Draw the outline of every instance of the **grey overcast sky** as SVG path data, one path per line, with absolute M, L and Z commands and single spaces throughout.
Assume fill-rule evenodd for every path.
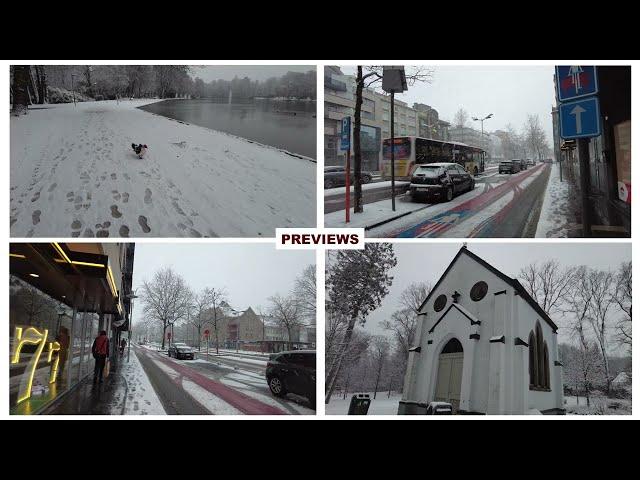
M 238 310 L 259 306 L 266 307 L 268 298 L 276 293 L 288 294 L 294 286 L 295 279 L 308 264 L 315 264 L 315 251 L 294 251 L 276 250 L 273 244 L 225 244 L 177 243 L 171 244 L 149 243 L 138 243 L 135 250 L 133 282 L 133 289 L 139 288 L 145 280 L 151 280 L 155 272 L 163 267 L 170 267 L 184 278 L 187 284 L 194 290 L 200 290 L 206 287 L 225 288 L 230 305 Z M 137 299 L 134 305 L 134 326 L 142 317 L 141 299 Z
M 484 122 L 484 129 L 492 131 L 505 128 L 510 122 L 519 132 L 529 114 L 538 114 L 550 145 L 553 137 L 551 110 L 555 100 L 553 77 L 554 73 L 554 66 L 487 66 L 483 65 L 455 66 L 429 66 L 434 70 L 432 83 L 416 83 L 408 88 L 407 92 L 396 95 L 396 98 L 406 102 L 411 106 L 415 102 L 427 104 L 436 109 L 441 119 L 452 122 L 456 111 L 462 106 L 471 116 L 484 117 L 490 113 L 494 114 L 493 118 Z M 345 74 L 356 75 L 356 66 L 340 67 Z M 480 123 L 470 121 L 469 125 L 480 130 Z M 404 70 L 409 73 L 416 68 L 407 65 Z
M 316 65 L 218 65 L 210 66 L 192 66 L 192 77 L 199 77 L 207 83 L 213 80 L 223 79 L 224 80 L 231 80 L 236 76 L 242 78 L 246 76 L 253 80 L 263 81 L 271 77 L 279 77 L 285 74 L 289 71 L 298 72 L 306 72 L 310 70 L 316 70 Z
M 542 262 L 553 258 L 563 265 L 587 265 L 591 267 L 606 270 L 615 270 L 623 261 L 631 261 L 631 245 L 627 243 L 601 243 L 593 244 L 565 242 L 561 243 L 480 243 L 468 244 L 468 249 L 499 270 L 511 277 L 517 277 L 521 268 L 533 262 Z M 423 244 L 395 243 L 394 248 L 398 261 L 397 265 L 392 271 L 394 278 L 393 284 L 379 309 L 375 310 L 368 318 L 365 328 L 369 333 L 388 335 L 380 326 L 380 322 L 389 318 L 394 311 L 398 309 L 398 300 L 401 293 L 411 283 L 419 282 L 436 283 L 463 244 L 463 243 L 435 243 Z M 561 342 L 568 340 L 561 328 L 559 332 Z M 561 327 L 562 319 L 557 319 L 556 323 Z

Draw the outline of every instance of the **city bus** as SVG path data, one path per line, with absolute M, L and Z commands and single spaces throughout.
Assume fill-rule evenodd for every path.
M 483 149 L 465 144 L 460 142 L 435 140 L 412 136 L 394 137 L 395 167 L 395 179 L 400 180 L 410 180 L 413 171 L 417 165 L 439 162 L 451 162 L 458 163 L 464 167 L 467 172 L 476 175 L 484 171 L 484 163 L 485 153 Z M 385 180 L 391 179 L 391 139 L 387 138 L 383 142 L 383 156 L 382 175 Z

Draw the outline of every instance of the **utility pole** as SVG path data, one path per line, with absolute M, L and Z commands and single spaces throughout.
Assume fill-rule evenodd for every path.
M 582 211 L 583 233 L 583 237 L 592 237 L 591 222 L 591 217 L 589 207 L 589 177 L 590 173 L 589 150 L 589 145 L 590 139 L 586 138 L 580 138 L 576 140 L 580 165 L 580 175 L 582 199 Z

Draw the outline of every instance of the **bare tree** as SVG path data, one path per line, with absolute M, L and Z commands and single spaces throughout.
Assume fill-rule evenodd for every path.
M 13 83 L 12 88 L 13 104 L 11 113 L 16 116 L 23 115 L 28 113 L 29 97 L 28 91 L 30 78 L 30 65 L 13 65 Z
M 404 359 L 405 368 L 409 356 L 409 352 L 414 340 L 417 322 L 417 318 L 416 313 L 412 310 L 406 308 L 393 313 L 390 320 L 385 320 L 381 322 L 381 326 L 386 330 L 391 331 L 394 337 L 397 347 Z
M 538 160 L 544 158 L 544 154 L 548 147 L 545 132 L 540 123 L 538 115 L 528 115 L 527 120 L 524 126 L 524 137 L 529 150 L 536 156 Z
M 570 267 L 562 268 L 560 264 L 555 260 L 550 260 L 541 264 L 533 263 L 521 269 L 519 277 L 527 291 L 546 313 L 550 316 L 561 311 L 563 301 L 571 291 L 573 283 L 575 280 L 575 267 Z
M 388 273 L 397 263 L 392 244 L 386 243 L 367 243 L 363 250 L 342 250 L 337 252 L 334 263 L 330 266 L 327 278 L 327 297 L 331 311 L 348 318 L 342 338 L 327 372 L 325 391 L 325 403 L 329 402 L 344 359 L 344 355 L 349 347 L 357 321 L 364 325 L 368 314 L 379 306 L 383 298 L 387 295 L 394 278 Z
M 374 394 L 373 398 L 376 398 L 381 375 L 386 365 L 388 359 L 390 346 L 387 338 L 383 336 L 375 336 L 371 345 L 376 377 L 375 378 Z
M 170 268 L 165 268 L 160 270 L 156 271 L 151 281 L 144 280 L 142 287 L 142 292 L 143 312 L 150 318 L 154 319 L 162 325 L 162 349 L 164 349 L 165 343 L 166 331 L 168 327 L 181 319 L 186 318 L 191 304 L 190 299 L 190 292 L 182 277 L 176 273 Z
M 611 379 L 608 355 L 608 344 L 611 318 L 610 311 L 615 302 L 615 285 L 613 274 L 608 271 L 590 270 L 587 278 L 589 291 L 591 296 L 589 312 L 589 319 L 600 350 L 602 362 L 606 379 L 606 391 L 608 395 L 611 388 Z
M 401 308 L 410 309 L 416 314 L 418 314 L 423 302 L 432 290 L 432 284 L 425 282 L 414 282 L 404 289 L 400 296 L 399 301 Z
M 299 306 L 301 316 L 302 316 L 308 325 L 315 325 L 316 321 L 316 266 L 312 264 L 306 267 L 296 279 L 293 294 Z
M 357 66 L 356 87 L 356 94 L 354 114 L 353 139 L 354 163 L 354 213 L 359 213 L 363 212 L 361 180 L 362 165 L 361 144 L 361 113 L 363 101 L 363 90 L 367 88 L 374 88 L 382 83 L 383 75 L 383 66 L 370 66 L 364 67 L 359 65 Z M 425 82 L 429 83 L 432 81 L 434 70 L 423 66 L 418 67 L 411 67 L 406 73 L 407 84 L 412 85 L 418 82 Z
M 287 336 L 289 344 L 289 348 L 291 348 L 293 333 L 302 326 L 301 317 L 301 306 L 293 295 L 283 296 L 277 294 L 269 298 L 270 306 L 270 315 L 277 321 L 279 325 L 287 331 Z
M 199 352 L 201 348 L 202 329 L 206 326 L 210 324 L 209 313 L 213 303 L 211 289 L 205 288 L 194 295 L 192 304 L 194 311 L 194 315 L 191 317 L 190 322 L 197 330 L 198 337 L 197 344 Z
M 629 261 L 621 264 L 615 277 L 616 287 L 615 298 L 616 302 L 623 314 L 622 318 L 618 321 L 615 328 L 616 332 L 616 339 L 619 345 L 626 346 L 631 352 L 632 344 L 632 263 Z
M 225 288 L 216 289 L 218 288 L 208 288 L 208 294 L 210 302 L 210 307 L 209 311 L 212 316 L 210 319 L 213 325 L 216 345 L 216 354 L 219 354 L 219 322 L 221 318 L 221 308 L 222 304 L 227 302 L 227 296 Z
M 453 122 L 456 128 L 462 128 L 466 126 L 468 122 L 469 116 L 468 112 L 463 108 L 461 107 L 455 112 Z

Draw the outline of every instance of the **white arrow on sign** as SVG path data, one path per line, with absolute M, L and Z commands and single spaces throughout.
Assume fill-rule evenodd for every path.
M 587 111 L 579 105 L 577 105 L 570 111 L 570 115 L 574 115 L 576 120 L 576 133 L 578 134 L 582 134 L 581 114 Z

